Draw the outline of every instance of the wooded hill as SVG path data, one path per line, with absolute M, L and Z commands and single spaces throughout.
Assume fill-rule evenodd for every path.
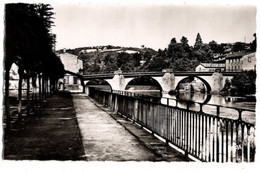
M 208 43 L 203 43 L 202 38 L 198 32 L 194 46 L 189 46 L 187 38 L 183 36 L 178 43 L 175 38 L 172 38 L 167 48 L 163 50 L 160 49 L 156 51 L 150 48 L 145 48 L 143 45 L 142 48 L 126 47 L 115 46 L 109 45 L 105 46 L 85 47 L 65 50 L 68 52 L 79 56 L 83 61 L 85 74 L 92 73 L 108 73 L 120 69 L 125 72 L 134 71 L 162 71 L 162 69 L 171 68 L 175 71 L 194 71 L 197 65 L 201 63 L 210 63 L 214 61 L 219 57 L 222 58 L 231 53 L 238 52 L 252 52 L 256 50 L 256 36 L 254 33 L 255 39 L 252 43 L 235 42 L 237 43 L 221 43 L 219 44 L 214 40 Z M 64 50 L 59 50 L 58 53 L 62 52 Z

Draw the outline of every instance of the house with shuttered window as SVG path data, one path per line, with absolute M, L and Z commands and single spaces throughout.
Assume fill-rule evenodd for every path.
M 234 53 L 226 56 L 225 61 L 226 67 L 226 71 L 236 72 L 248 70 L 256 70 L 256 57 L 255 52 L 237 52 L 239 53 Z
M 59 56 L 64 66 L 65 70 L 75 74 L 81 74 L 83 70 L 83 61 L 77 56 L 73 54 L 66 52 L 66 49 L 64 49 L 62 53 L 59 54 Z M 61 88 L 61 89 L 72 90 L 81 90 L 81 83 L 80 78 L 75 75 L 74 75 L 67 73 L 66 73 L 64 77 L 64 78 L 59 80 L 59 84 Z

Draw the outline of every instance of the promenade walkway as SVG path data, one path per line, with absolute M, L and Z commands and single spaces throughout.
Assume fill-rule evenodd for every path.
M 129 121 L 119 115 L 115 114 L 109 109 L 104 108 L 102 106 L 83 94 L 73 94 L 73 100 L 81 133 L 82 134 L 83 144 L 87 160 L 102 161 L 187 161 L 191 159 L 189 159 L 179 152 L 168 146 L 163 142 L 153 136 L 148 132 L 138 126 L 133 124 Z
M 69 92 L 61 92 L 49 98 L 47 102 L 43 104 L 44 105 L 33 114 L 25 118 L 19 126 L 14 126 L 14 129 L 4 135 L 3 144 L 4 149 L 3 152 L 3 159 L 8 160 L 86 160 L 83 147 L 80 133 L 76 117 L 75 111 L 73 107 L 72 97 Z
M 48 99 L 48 101 L 20 127 L 5 134 L 3 143 L 4 143 L 3 159 L 10 160 L 76 160 L 99 161 L 189 161 L 184 155 L 171 148 L 161 141 L 143 129 L 118 115 L 113 113 L 110 109 L 106 109 L 83 94 L 79 93 L 73 93 L 65 92 L 61 92 Z

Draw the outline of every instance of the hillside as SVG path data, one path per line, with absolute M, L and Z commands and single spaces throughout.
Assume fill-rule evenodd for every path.
M 172 38 L 168 47 L 163 50 L 159 49 L 158 51 L 148 48 L 125 47 L 108 45 L 106 46 L 100 46 L 84 47 L 65 50 L 68 52 L 77 56 L 83 60 L 84 70 L 84 74 L 97 73 L 112 73 L 120 68 L 123 72 L 136 71 L 161 71 L 164 69 L 170 68 L 174 71 L 194 71 L 196 67 L 201 63 L 224 63 L 227 56 L 238 53 L 256 52 L 256 35 L 254 41 L 250 43 L 237 42 L 233 43 L 218 43 L 214 41 L 207 43 L 203 43 L 199 33 L 198 34 L 194 46 L 190 46 L 186 37 L 183 36 L 179 43 L 175 38 Z M 58 50 L 57 53 L 60 53 L 64 50 Z
M 84 69 L 84 73 L 86 74 L 91 73 L 109 73 L 119 69 L 120 68 L 124 71 L 138 71 L 142 70 L 144 62 L 149 61 L 153 55 L 154 56 L 157 52 L 156 51 L 150 48 L 123 47 L 115 46 L 108 45 L 108 46 L 83 47 L 79 48 L 71 49 L 67 49 L 66 52 L 79 56 L 79 58 L 83 60 Z M 57 53 L 60 53 L 64 50 L 58 50 Z

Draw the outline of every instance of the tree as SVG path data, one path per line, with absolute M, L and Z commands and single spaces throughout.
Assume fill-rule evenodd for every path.
M 17 4 L 6 4 L 5 7 L 5 53 L 4 59 L 5 81 L 5 112 L 8 119 L 9 117 L 9 109 L 8 111 L 9 103 L 8 99 L 9 97 L 9 71 L 12 64 L 15 63 L 17 64 L 19 68 L 20 82 L 22 82 L 24 74 L 26 74 L 27 84 L 27 101 L 29 104 L 29 82 L 30 78 L 34 77 L 38 74 L 43 73 L 48 76 L 49 79 L 51 75 L 58 75 L 54 78 L 57 80 L 57 77 L 61 77 L 64 71 L 64 67 L 62 71 L 61 61 L 54 62 L 57 57 L 53 52 L 53 47 L 55 44 L 55 35 L 51 33 L 51 26 L 53 22 L 51 21 L 53 13 L 51 5 L 45 4 L 29 4 L 19 3 Z M 21 91 L 21 84 L 19 84 L 18 99 L 20 99 Z M 50 66 L 53 62 L 59 66 L 57 67 L 50 68 Z M 27 103 L 27 111 L 29 107 Z M 9 120 L 7 119 L 7 125 Z
M 139 67 L 140 66 L 140 62 L 142 58 L 140 53 L 134 53 L 132 56 L 132 57 L 134 61 L 134 67 Z
M 118 70 L 117 62 L 117 58 L 108 54 L 108 55 L 105 56 L 103 60 L 104 64 L 104 72 L 112 72 L 116 70 Z
M 119 69 L 120 67 L 122 71 L 133 71 L 135 64 L 135 63 L 131 55 L 127 53 L 121 52 L 123 53 L 119 53 L 117 59 L 117 65 Z
M 256 90 L 256 71 L 250 70 L 252 71 L 245 71 L 234 76 L 232 80 L 231 81 L 233 86 L 235 86 L 238 94 L 244 95 L 247 94 L 255 94 Z
M 188 46 L 188 39 L 186 37 L 182 36 L 181 41 L 180 39 L 181 43 L 185 46 Z
M 209 42 L 209 45 L 211 49 L 213 52 L 214 53 L 218 53 L 218 45 L 216 41 L 212 40 L 213 41 Z
M 176 38 L 172 38 L 170 42 L 170 45 L 168 46 L 172 46 L 177 43 Z
M 162 71 L 162 69 L 168 68 L 167 62 L 165 60 L 162 56 L 154 56 L 151 60 L 148 66 L 149 71 Z
M 176 44 L 177 43 L 176 38 L 172 38 L 169 45 L 168 46 L 167 54 L 169 58 L 170 57 L 173 55 L 173 51 L 175 50 L 173 50 Z
M 194 48 L 197 49 L 201 48 L 202 44 L 203 44 L 202 39 L 200 35 L 200 33 L 198 33 L 195 41 Z
M 237 52 L 245 50 L 245 44 L 241 42 L 237 42 L 233 45 L 232 50 L 232 51 Z
M 256 33 L 253 34 L 255 35 L 253 35 L 255 39 L 253 41 L 250 46 L 251 51 L 255 52 L 257 47 L 257 40 Z

